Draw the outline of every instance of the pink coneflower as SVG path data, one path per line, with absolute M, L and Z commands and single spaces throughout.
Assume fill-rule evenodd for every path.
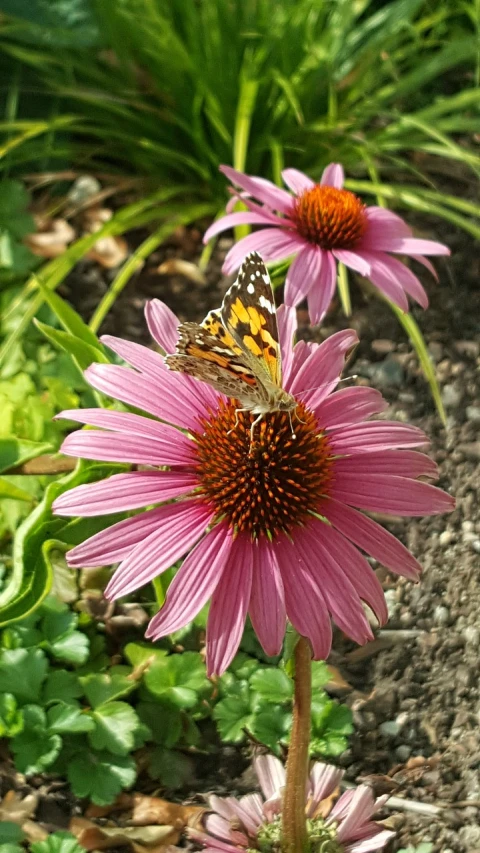
M 284 297 L 286 306 L 294 306 L 307 297 L 311 322 L 320 323 L 331 302 L 336 287 L 336 261 L 340 262 L 368 279 L 387 297 L 404 311 L 408 310 L 407 293 L 425 309 L 428 305 L 428 297 L 421 283 L 408 267 L 389 253 L 411 256 L 425 266 L 436 277 L 435 270 L 424 255 L 449 255 L 449 249 L 441 243 L 414 238 L 408 225 L 396 214 L 377 206 L 367 207 L 353 192 L 343 189 L 344 175 L 342 165 L 332 163 L 324 170 L 320 183 L 316 184 L 307 176 L 295 169 L 284 169 L 282 176 L 293 195 L 264 179 L 247 175 L 223 165 L 220 170 L 244 193 L 236 193 L 248 207 L 247 211 L 230 213 L 214 223 L 205 234 L 205 242 L 223 230 L 242 224 L 266 226 L 241 239 L 228 252 L 223 269 L 226 274 L 237 270 L 246 254 L 255 250 L 261 253 L 265 261 L 277 261 L 295 255 L 286 278 Z
M 281 824 L 282 790 L 285 785 L 285 770 L 280 761 L 272 756 L 260 756 L 255 761 L 255 768 L 263 795 L 253 794 L 240 798 L 211 796 L 208 803 L 212 811 L 205 820 L 205 832 L 190 829 L 189 836 L 202 844 L 207 853 L 237 853 L 244 850 L 259 850 L 263 853 L 274 853 L 282 848 Z M 364 853 L 381 850 L 394 835 L 392 831 L 385 829 L 371 819 L 388 798 L 384 797 L 375 800 L 370 788 L 364 785 L 348 790 L 339 797 L 333 807 L 330 799 L 342 779 L 343 771 L 328 765 L 316 763 L 310 773 L 306 814 L 309 850 L 327 853 Z
M 331 647 L 331 619 L 356 642 L 364 643 L 373 636 L 361 602 L 367 602 L 381 624 L 388 616 L 381 586 L 360 548 L 395 572 L 416 579 L 421 568 L 408 549 L 360 510 L 411 516 L 442 513 L 453 509 L 453 498 L 417 477 L 436 477 L 436 466 L 429 457 L 413 450 L 428 441 L 420 429 L 400 423 L 367 419 L 387 406 L 378 391 L 358 386 L 335 392 L 346 354 L 357 341 L 355 331 L 339 331 L 320 345 L 301 342 L 291 347 L 296 327 L 296 310 L 282 306 L 278 312 L 285 389 L 298 400 L 293 437 L 289 412 L 268 412 L 257 427 L 253 444 L 250 430 L 254 414 L 238 411 L 238 402 L 221 396 L 207 384 L 167 370 L 161 356 L 139 345 L 106 335 L 102 341 L 135 368 L 101 364 L 90 365 L 84 376 L 99 391 L 152 416 L 102 409 L 68 410 L 60 416 L 101 429 L 77 431 L 66 437 L 61 452 L 77 457 L 138 465 L 145 468 L 72 489 L 55 500 L 54 512 L 66 516 L 94 516 L 160 504 L 98 533 L 67 553 L 69 565 L 80 567 L 120 563 L 105 592 L 111 600 L 142 587 L 187 554 L 168 590 L 165 606 L 151 620 L 146 636 L 156 639 L 181 629 L 211 600 L 206 637 L 208 674 L 224 672 L 239 646 L 247 613 L 267 655 L 280 653 L 287 619 L 310 641 L 315 659 L 326 659 Z M 164 304 L 155 299 L 147 305 L 146 317 L 153 338 L 168 353 L 174 352 L 179 321 Z

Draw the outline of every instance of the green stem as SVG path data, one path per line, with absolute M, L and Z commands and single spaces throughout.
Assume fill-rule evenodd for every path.
M 235 123 L 233 149 L 233 165 L 236 170 L 241 171 L 245 169 L 252 117 L 255 105 L 258 88 L 258 81 L 250 78 L 243 72 L 240 78 L 240 90 Z M 236 241 L 249 234 L 251 230 L 249 225 L 235 226 L 234 233 Z M 235 211 L 247 210 L 246 206 L 239 202 L 235 205 Z
M 304 637 L 300 637 L 294 650 L 295 682 L 292 730 L 286 769 L 286 782 L 282 812 L 282 843 L 283 853 L 306 853 L 307 847 L 306 806 L 306 798 L 309 763 L 309 749 L 311 722 L 311 650 L 308 642 Z

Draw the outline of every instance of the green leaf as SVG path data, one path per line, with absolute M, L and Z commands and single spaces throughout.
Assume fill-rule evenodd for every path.
M 73 307 L 53 291 L 48 289 L 39 278 L 36 283 L 45 300 L 50 307 L 68 335 L 69 338 L 73 338 L 84 344 L 91 350 L 99 352 L 103 360 L 107 360 L 104 355 L 102 347 L 97 337 L 83 320 Z M 44 327 L 53 332 L 57 331 L 43 324 L 37 324 L 41 327 Z
M 93 748 L 97 750 L 107 750 L 116 755 L 125 755 L 133 749 L 135 741 L 135 732 L 140 723 L 138 716 L 130 705 L 122 702 L 112 701 L 98 707 L 91 713 L 95 724 L 95 729 L 89 733 L 89 739 Z
M 46 705 L 52 702 L 56 702 L 60 701 L 69 704 L 74 703 L 76 699 L 82 695 L 82 690 L 78 678 L 74 673 L 61 669 L 50 671 L 43 686 L 42 700 L 42 704 Z
M 37 705 L 27 705 L 23 708 L 24 720 L 24 730 L 10 741 L 15 758 L 15 766 L 20 772 L 30 775 L 43 772 L 51 766 L 59 754 L 62 746 L 62 738 L 57 734 L 48 733 L 45 711 Z
M 293 695 L 293 681 L 281 670 L 270 668 L 261 668 L 256 671 L 250 679 L 250 686 L 253 692 L 257 694 L 262 705 L 266 702 L 278 704 L 289 701 Z
M 198 703 L 198 695 L 200 691 L 204 692 L 211 691 L 211 685 L 206 676 L 203 662 L 197 652 L 185 652 L 181 654 L 170 655 L 164 658 L 157 656 L 146 672 L 144 678 L 145 685 L 152 694 L 170 702 L 180 708 L 192 708 Z
M 24 853 L 24 848 L 18 844 L 10 843 L 0 844 L 0 853 Z
M 45 615 L 42 621 L 42 629 L 45 639 L 45 646 L 50 653 L 59 659 L 78 664 L 84 663 L 88 657 L 89 649 L 89 641 L 87 636 L 76 629 L 79 617 L 64 604 L 55 599 L 51 598 L 44 605 Z
M 57 347 L 63 350 L 72 356 L 79 370 L 83 371 L 93 363 L 96 362 L 108 363 L 108 360 L 103 352 L 98 346 L 94 347 L 77 337 L 64 331 L 55 329 L 35 319 L 35 325 L 45 337 Z
M 59 831 L 51 834 L 45 840 L 31 843 L 30 847 L 31 853 L 85 853 L 85 849 L 78 842 L 75 836 L 68 832 Z
M 0 845 L 11 844 L 22 841 L 24 837 L 24 833 L 21 827 L 17 824 L 11 821 L 0 821 Z
M 132 757 L 115 755 L 109 752 L 95 752 L 83 751 L 72 758 L 68 763 L 67 772 L 68 779 L 76 796 L 81 798 L 88 797 L 97 805 L 107 805 L 113 802 L 122 789 L 127 788 L 134 784 L 136 777 L 136 767 Z
M 137 688 L 137 682 L 121 674 L 103 673 L 95 673 L 81 677 L 80 680 L 89 703 L 95 709 L 112 700 L 118 699 L 127 695 Z
M 312 691 L 314 694 L 319 690 L 320 690 L 332 680 L 332 676 L 327 665 L 324 661 L 312 661 Z
M 51 732 L 59 734 L 71 733 L 92 732 L 95 728 L 95 723 L 91 716 L 81 710 L 81 709 L 70 704 L 59 704 L 51 707 L 47 712 L 48 729 Z
M 237 743 L 241 742 L 245 737 L 245 729 L 250 729 L 254 719 L 254 715 L 251 710 L 250 703 L 250 691 L 248 685 L 242 683 L 237 684 L 233 684 L 229 691 L 229 695 L 216 704 L 213 711 L 213 716 L 217 724 L 218 730 L 222 739 L 230 742 Z
M 0 681 L 2 692 L 11 693 L 22 703 L 39 702 L 41 693 L 41 687 L 45 679 L 48 667 L 48 662 L 44 652 L 38 649 L 19 649 L 0 650 Z
M 4 228 L 19 240 L 27 235 L 33 233 L 36 229 L 35 223 L 33 218 L 27 211 L 30 201 L 29 194 L 21 182 L 14 180 L 9 180 L 3 179 L 0 184 L 0 228 Z
M 17 702 L 12 693 L 0 693 L 0 738 L 5 737 L 10 738 L 18 734 L 22 731 L 24 723 L 23 715 L 21 710 L 17 709 Z
M 170 748 L 176 745 L 182 736 L 184 719 L 182 714 L 177 708 L 158 702 L 140 702 L 136 707 L 137 714 L 142 722 L 147 725 L 151 734 L 151 738 L 158 744 Z
M 6 498 L 14 500 L 18 500 L 30 503 L 34 500 L 31 494 L 15 485 L 4 478 L 0 477 L 0 498 Z
M 247 728 L 249 732 L 259 741 L 264 744 L 278 756 L 281 752 L 281 744 L 287 741 L 291 726 L 292 716 L 291 712 L 279 705 L 272 704 L 254 716 Z
M 177 751 L 163 748 L 159 746 L 152 750 L 149 755 L 149 762 L 148 771 L 150 776 L 154 779 L 159 780 L 162 785 L 171 790 L 184 787 L 188 783 L 193 783 L 194 779 L 194 767 L 191 758 Z
M 46 442 L 38 442 L 25 439 L 20 439 L 13 437 L 8 437 L 4 438 L 0 438 L 0 473 L 15 468 L 36 457 L 53 449 L 51 444 Z

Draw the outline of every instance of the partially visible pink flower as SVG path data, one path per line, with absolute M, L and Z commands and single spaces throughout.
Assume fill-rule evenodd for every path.
M 189 836 L 203 845 L 205 853 L 237 853 L 244 850 L 260 850 L 264 853 L 281 849 L 281 828 L 282 790 L 285 784 L 285 770 L 280 761 L 272 756 L 261 756 L 256 759 L 254 764 L 263 796 L 259 794 L 251 794 L 240 798 L 211 796 L 208 801 L 212 811 L 205 820 L 205 832 L 190 829 Z M 315 763 L 310 773 L 306 814 L 309 837 L 316 840 L 311 848 L 333 853 L 366 853 L 383 849 L 394 834 L 373 821 L 372 817 L 388 798 L 384 797 L 375 800 L 370 788 L 365 785 L 350 789 L 341 795 L 332 807 L 328 800 L 338 787 L 344 771 L 322 763 Z
M 387 406 L 378 391 L 358 386 L 336 391 L 346 355 L 358 339 L 354 331 L 341 331 L 320 344 L 292 343 L 296 327 L 296 310 L 282 306 L 277 313 L 282 354 L 284 388 L 299 402 L 293 415 L 294 436 L 288 412 L 268 412 L 256 427 L 253 442 L 250 431 L 254 415 L 238 410 L 238 403 L 215 392 L 209 384 L 167 370 L 162 356 L 140 345 L 107 335 L 101 340 L 133 367 L 94 363 L 85 373 L 86 380 L 97 390 L 151 416 L 96 408 L 64 411 L 61 416 L 96 428 L 68 434 L 61 451 L 70 456 L 137 465 L 141 469 L 114 475 L 105 480 L 76 487 L 57 498 L 52 509 L 62 516 L 94 516 L 154 506 L 98 533 L 68 552 L 67 561 L 73 567 L 98 566 L 119 563 L 105 591 L 111 600 L 142 587 L 184 557 L 184 561 L 170 585 L 165 604 L 150 622 L 146 635 L 154 640 L 179 630 L 211 599 L 206 636 L 208 674 L 224 672 L 239 647 L 247 612 L 266 654 L 275 655 L 281 651 L 287 618 L 300 634 L 309 638 L 315 659 L 326 659 L 331 648 L 331 619 L 358 644 L 373 638 L 363 605 L 365 601 L 382 624 L 388 618 L 382 587 L 360 549 L 404 577 L 416 579 L 421 567 L 407 549 L 391 534 L 359 510 L 409 516 L 443 513 L 454 508 L 453 498 L 418 477 L 436 478 L 435 462 L 415 449 L 428 443 L 423 431 L 413 426 L 370 417 Z M 165 352 L 174 352 L 179 321 L 164 304 L 155 299 L 146 306 L 146 317 L 152 335 Z
M 205 243 L 221 231 L 242 224 L 266 226 L 238 241 L 228 252 L 223 269 L 226 274 L 237 270 L 246 254 L 255 250 L 261 253 L 265 261 L 277 261 L 296 255 L 287 274 L 284 296 L 286 306 L 294 306 L 307 297 L 311 322 L 318 323 L 322 320 L 331 302 L 336 286 L 336 263 L 340 262 L 368 279 L 387 297 L 404 311 L 408 310 L 407 294 L 424 308 L 428 307 L 428 297 L 421 283 L 411 270 L 390 253 L 410 256 L 422 264 L 436 277 L 435 269 L 424 255 L 450 255 L 449 249 L 441 243 L 413 237 L 411 229 L 399 216 L 381 207 L 364 205 L 357 196 L 343 188 L 344 176 L 342 165 L 333 163 L 324 170 L 320 184 L 315 184 L 309 177 L 295 169 L 284 169 L 282 176 L 293 195 L 264 179 L 246 175 L 225 165 L 220 168 L 231 182 L 244 191 L 235 193 L 247 207 L 247 211 L 230 213 L 213 223 L 204 236 Z

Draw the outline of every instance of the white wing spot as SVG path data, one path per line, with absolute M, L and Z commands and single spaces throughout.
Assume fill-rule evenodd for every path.
M 247 292 L 250 294 L 254 294 L 255 290 L 254 284 L 250 283 L 247 287 Z
M 272 314 L 275 313 L 275 307 L 270 300 L 269 300 L 263 295 L 261 295 L 259 299 L 259 305 L 270 313 Z

